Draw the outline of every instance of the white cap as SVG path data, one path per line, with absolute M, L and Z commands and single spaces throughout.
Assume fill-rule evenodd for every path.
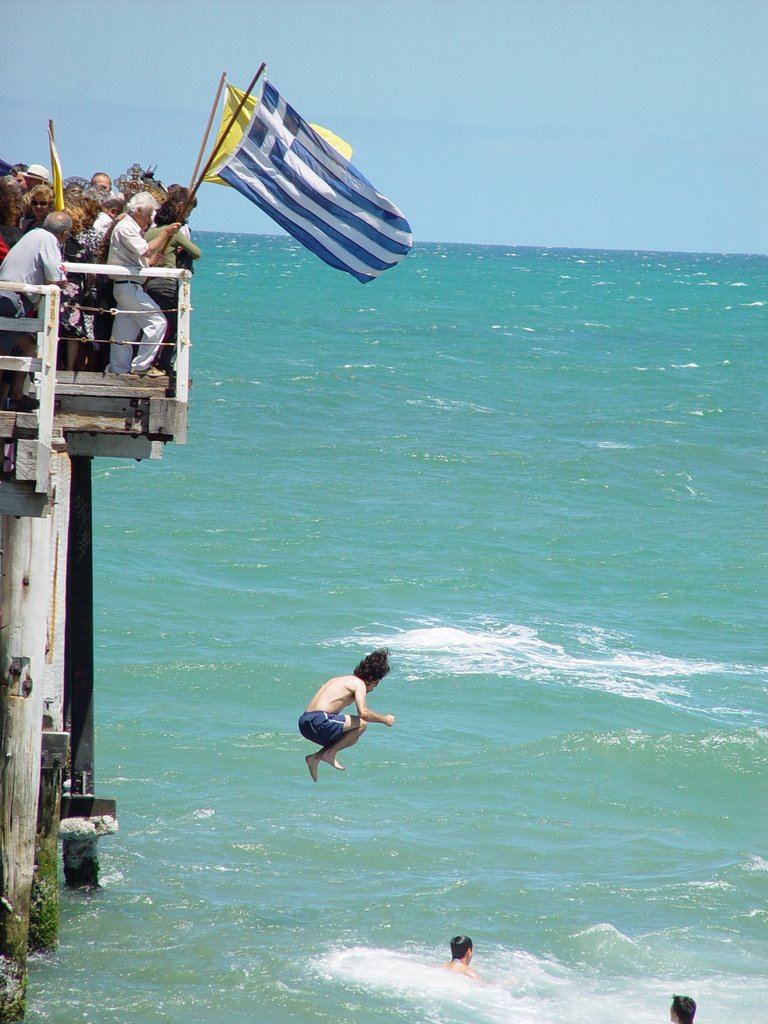
M 44 166 L 37 164 L 31 164 L 23 174 L 33 177 L 41 178 L 43 181 L 48 182 L 50 178 L 49 171 Z

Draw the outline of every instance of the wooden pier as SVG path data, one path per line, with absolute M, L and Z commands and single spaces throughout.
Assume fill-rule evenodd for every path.
M 28 950 L 51 950 L 56 946 L 58 906 L 58 836 L 62 836 L 64 879 L 71 886 L 98 885 L 97 839 L 117 829 L 116 801 L 97 791 L 95 770 L 91 465 L 94 458 L 161 459 L 165 444 L 186 442 L 190 344 L 191 276 L 188 272 L 155 269 L 143 271 L 141 277 L 170 276 L 179 279 L 178 325 L 174 374 L 157 376 L 57 371 L 59 291 L 55 286 L 0 284 L 1 289 L 41 294 L 38 320 L 0 318 L 0 330 L 28 330 L 38 337 L 35 357 L 0 356 L 0 369 L 28 374 L 31 395 L 40 405 L 31 412 L 0 411 L 0 504 L 2 585 L 0 591 L 0 1024 L 24 1019 Z M 64 265 L 73 272 L 105 274 L 105 266 Z M 110 266 L 111 276 L 128 274 Z

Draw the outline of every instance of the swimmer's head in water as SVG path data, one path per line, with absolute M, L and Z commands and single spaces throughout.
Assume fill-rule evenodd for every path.
M 671 1012 L 671 1017 L 679 1022 L 679 1024 L 693 1024 L 696 1008 L 696 1002 L 690 997 L 686 996 L 674 995 L 672 999 Z
M 367 683 L 374 683 L 378 682 L 386 676 L 390 671 L 390 667 L 388 661 L 389 651 L 385 648 L 381 648 L 375 650 L 360 661 L 354 670 L 354 675 L 361 679 Z
M 454 937 L 450 942 L 451 954 L 454 960 L 461 960 L 469 951 L 473 950 L 473 945 L 472 940 L 467 936 L 462 935 Z

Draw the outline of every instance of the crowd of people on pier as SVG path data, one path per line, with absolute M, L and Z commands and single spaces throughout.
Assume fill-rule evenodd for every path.
M 113 183 L 109 174 L 98 170 L 89 179 L 74 177 L 63 180 L 63 209 L 56 209 L 55 194 L 48 169 L 40 164 L 15 164 L 0 180 L 0 283 L 58 285 L 60 292 L 58 369 L 156 376 L 173 372 L 177 328 L 178 278 L 155 278 L 139 281 L 87 271 L 65 273 L 62 263 L 101 264 L 120 267 L 135 276 L 146 266 L 190 270 L 202 253 L 190 236 L 187 220 L 197 201 L 181 184 L 165 187 L 137 164 Z M 0 317 L 19 319 L 18 329 L 0 328 L 0 354 L 33 355 L 36 349 L 35 335 L 24 331 L 23 318 L 37 315 L 40 296 L 31 292 L 0 289 Z M 5 370 L 0 381 L 0 409 L 28 410 L 36 407 L 36 401 L 23 393 L 24 374 Z

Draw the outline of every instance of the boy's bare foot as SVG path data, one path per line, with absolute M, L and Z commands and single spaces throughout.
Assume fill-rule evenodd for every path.
M 321 760 L 322 760 L 331 765 L 334 769 L 341 771 L 345 771 L 344 767 L 337 761 L 335 757 L 331 756 L 326 753 L 321 754 Z
M 317 781 L 318 767 L 319 759 L 317 754 L 310 754 L 305 757 L 308 769 L 314 783 L 318 782 Z

